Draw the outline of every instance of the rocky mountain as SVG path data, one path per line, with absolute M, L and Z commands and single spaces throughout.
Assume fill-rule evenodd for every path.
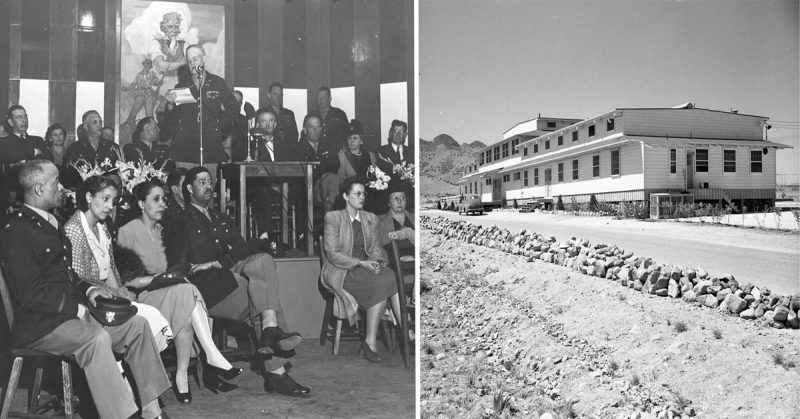
M 462 176 L 467 165 L 474 164 L 477 151 L 486 146 L 481 141 L 474 141 L 468 144 L 460 144 L 448 134 L 440 134 L 431 141 L 419 139 L 420 178 L 422 202 L 441 196 L 454 195 L 458 193 L 458 187 L 457 182 Z

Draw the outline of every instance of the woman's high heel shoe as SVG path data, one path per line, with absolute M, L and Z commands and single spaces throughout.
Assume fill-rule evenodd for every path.
M 363 351 L 364 358 L 371 362 L 378 363 L 382 362 L 382 357 L 376 352 L 371 350 L 368 344 L 364 341 L 362 341 L 358 351 L 359 357 Z
M 191 391 L 190 390 L 185 393 L 179 392 L 179 391 L 176 384 L 173 384 L 173 390 L 175 394 L 177 401 L 181 404 L 190 404 L 192 401 Z

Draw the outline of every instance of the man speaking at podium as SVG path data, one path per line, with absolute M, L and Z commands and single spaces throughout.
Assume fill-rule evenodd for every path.
M 188 71 L 179 71 L 178 84 L 166 94 L 167 104 L 165 114 L 166 123 L 171 127 L 174 133 L 174 139 L 171 156 L 178 167 L 191 168 L 199 164 L 208 168 L 212 175 L 216 177 L 217 164 L 226 160 L 226 155 L 222 145 L 221 131 L 231 125 L 238 112 L 238 105 L 234 95 L 223 79 L 205 70 L 205 53 L 202 46 L 196 44 L 188 47 L 185 54 Z

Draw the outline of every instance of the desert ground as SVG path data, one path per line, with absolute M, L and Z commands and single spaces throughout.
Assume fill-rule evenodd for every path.
M 628 219 L 615 219 L 609 216 L 577 216 L 566 214 L 520 213 L 514 212 L 492 212 L 477 216 L 460 216 L 453 212 L 432 210 L 421 213 L 453 219 L 464 220 L 474 224 L 489 226 L 494 225 L 515 232 L 525 229 L 562 240 L 572 237 L 586 237 L 593 242 L 612 243 L 635 254 L 652 258 L 659 263 L 702 267 L 712 275 L 732 274 L 741 284 L 749 282 L 784 294 L 800 293 L 800 233 L 796 228 L 792 231 L 736 227 L 706 223 L 702 224 L 673 221 L 647 221 Z M 794 221 L 787 219 L 783 225 L 794 225 Z M 785 217 L 792 217 L 790 213 L 785 213 Z
M 629 417 L 800 418 L 800 330 L 778 329 L 678 299 L 659 297 L 620 286 L 619 282 L 579 273 L 571 268 L 528 258 L 434 234 L 422 224 L 421 273 L 427 284 L 421 292 L 421 413 L 423 417 Z M 760 237 L 758 232 L 743 245 L 750 248 L 787 246 L 797 250 L 797 235 Z M 703 226 L 693 226 L 698 232 L 665 229 L 656 235 L 666 238 L 695 237 L 700 244 L 709 235 Z M 486 217 L 460 217 L 470 222 L 502 223 L 502 213 Z M 597 222 L 572 219 L 565 228 L 577 236 L 587 236 L 577 224 Z M 721 243 L 738 242 L 739 231 Z M 660 254 L 647 254 L 656 261 L 666 263 Z M 600 230 L 606 244 L 614 239 Z M 737 277 L 736 264 L 727 267 Z M 789 261 L 798 257 L 783 253 Z

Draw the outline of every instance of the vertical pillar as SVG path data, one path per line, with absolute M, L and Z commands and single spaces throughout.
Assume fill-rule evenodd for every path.
M 119 79 L 119 63 L 121 59 L 120 44 L 120 40 L 117 35 L 120 31 L 121 7 L 121 0 L 111 0 L 106 2 L 105 9 L 105 23 L 104 28 L 105 48 L 104 71 L 104 108 L 103 113 L 104 125 L 108 126 L 115 127 L 115 132 L 119 133 L 119 128 L 117 118 L 117 104 L 120 98 L 120 92 L 118 87 Z
M 284 75 L 284 1 L 271 1 L 269 2 L 259 2 L 258 10 L 260 23 L 258 28 L 259 48 L 252 53 L 258 54 L 259 64 L 259 99 L 261 106 L 266 106 L 268 102 L 268 93 L 267 89 L 270 83 L 277 81 L 283 83 Z
M 50 6 L 50 35 L 49 118 L 48 124 L 59 123 L 64 127 L 68 135 L 75 132 L 75 115 L 77 67 L 77 51 L 78 41 L 77 36 L 78 0 L 52 0 Z
M 4 80 L 0 84 L 0 104 L 9 104 L 9 84 L 6 80 L 10 80 L 11 44 L 10 38 L 11 28 L 11 0 L 0 0 L 0 10 L 4 10 L 8 12 L 0 15 L 0 40 L 6 40 L 0 43 L 0 80 Z
M 306 32 L 307 41 L 306 78 L 307 98 L 309 111 L 316 109 L 316 90 L 321 86 L 330 86 L 331 81 L 330 32 L 330 3 L 326 0 L 310 0 L 305 3 L 307 7 Z
M 380 128 L 380 76 L 381 72 L 379 28 L 380 16 L 380 3 L 376 1 L 360 0 L 354 0 L 354 11 L 353 56 L 355 75 L 355 111 L 367 134 L 365 145 L 367 149 L 373 150 L 379 148 L 381 135 Z
M 416 108 L 415 103 L 416 81 L 416 64 L 415 21 L 414 1 L 410 0 L 405 2 L 406 7 L 405 20 L 406 58 L 407 101 L 408 107 L 408 119 L 407 144 L 413 147 L 416 140 Z

